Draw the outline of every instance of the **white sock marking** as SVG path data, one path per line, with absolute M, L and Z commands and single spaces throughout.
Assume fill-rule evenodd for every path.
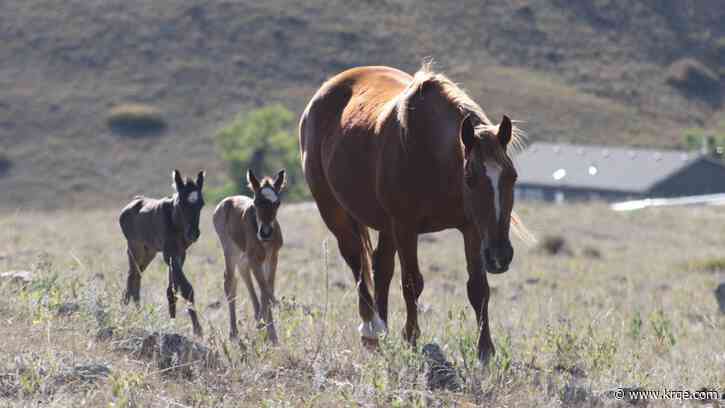
M 379 335 L 387 333 L 387 328 L 385 324 L 380 317 L 376 311 L 372 320 L 368 322 L 364 322 L 359 325 L 358 330 L 362 338 L 377 339 Z
M 502 171 L 500 164 L 489 162 L 485 162 L 484 165 L 486 169 L 486 174 L 490 180 L 494 193 L 494 204 L 497 222 L 500 220 L 501 214 L 500 196 L 499 187 L 499 182 Z

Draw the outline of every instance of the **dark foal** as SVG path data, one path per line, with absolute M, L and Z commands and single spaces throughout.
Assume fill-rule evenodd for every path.
M 202 331 L 194 306 L 194 290 L 182 270 L 186 255 L 186 249 L 200 237 L 199 223 L 200 213 L 204 203 L 202 192 L 204 172 L 200 170 L 195 181 L 189 179 L 183 180 L 179 171 L 175 169 L 172 176 L 176 193 L 171 197 L 156 199 L 139 196 L 135 197 L 121 212 L 119 220 L 122 231 L 127 241 L 129 269 L 126 289 L 124 293 L 123 301 L 126 305 L 132 298 L 137 305 L 140 300 L 140 291 L 141 275 L 154 258 L 158 252 L 162 252 L 164 261 L 169 266 L 169 280 L 167 295 L 170 317 L 176 318 L 176 293 L 179 289 L 184 299 L 190 303 L 187 307 L 195 335 L 202 336 Z

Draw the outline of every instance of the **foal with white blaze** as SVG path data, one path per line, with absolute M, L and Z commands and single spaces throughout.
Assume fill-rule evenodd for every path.
M 253 199 L 242 195 L 225 198 L 216 208 L 213 215 L 213 222 L 224 252 L 225 264 L 224 286 L 226 298 L 229 305 L 230 329 L 230 338 L 236 338 L 238 334 L 235 305 L 237 286 L 235 268 L 238 270 L 248 289 L 256 320 L 262 325 L 266 325 L 269 340 L 276 344 L 277 338 L 272 316 L 271 305 L 275 301 L 274 294 L 275 277 L 279 251 L 283 244 L 282 231 L 276 219 L 277 211 L 280 205 L 280 193 L 285 185 L 285 170 L 280 170 L 274 180 L 266 177 L 260 182 L 250 169 L 247 173 L 248 186 L 254 193 Z M 253 273 L 260 292 L 259 300 L 250 274 Z
M 177 291 L 190 303 L 187 308 L 196 335 L 201 336 L 202 332 L 194 305 L 194 290 L 183 271 L 187 249 L 200 238 L 199 220 L 201 211 L 204 204 L 202 190 L 205 176 L 203 170 L 199 172 L 195 181 L 188 178 L 184 180 L 178 170 L 174 170 L 172 176 L 175 193 L 172 197 L 157 199 L 140 196 L 135 197 L 120 213 L 119 223 L 127 243 L 127 251 L 129 268 L 126 288 L 122 302 L 127 305 L 132 298 L 137 305 L 140 301 L 140 292 L 141 276 L 158 252 L 162 253 L 164 262 L 169 266 L 169 281 L 166 294 L 171 318 L 176 318 Z

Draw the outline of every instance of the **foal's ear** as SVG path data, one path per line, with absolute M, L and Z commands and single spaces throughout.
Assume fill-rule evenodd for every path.
M 204 180 L 205 176 L 205 172 L 202 170 L 198 173 L 196 181 L 197 187 L 198 187 L 200 191 L 203 187 Z
M 286 174 L 285 169 L 281 169 L 277 174 L 277 175 L 274 181 L 274 187 L 277 192 L 280 192 L 286 185 Z
M 497 136 L 500 143 L 505 149 L 511 139 L 512 135 L 512 122 L 508 116 L 504 115 L 502 120 L 499 126 L 498 134 Z
M 184 185 L 184 183 L 180 173 L 178 169 L 174 169 L 172 173 L 173 184 L 172 184 L 175 189 L 177 192 L 181 192 L 182 188 Z
M 464 118 L 461 124 L 460 131 L 460 137 L 463 144 L 465 148 L 465 155 L 467 156 L 475 146 L 477 139 L 475 134 L 472 115 L 469 115 Z
M 260 188 L 260 184 L 258 180 L 251 169 L 248 169 L 247 173 L 247 177 L 248 187 L 254 191 L 256 193 Z

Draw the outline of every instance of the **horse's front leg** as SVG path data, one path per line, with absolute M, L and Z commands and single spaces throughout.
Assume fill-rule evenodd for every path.
M 185 258 L 185 253 L 180 256 L 170 256 L 171 276 L 174 288 L 180 290 L 183 298 L 188 302 L 187 309 L 192 322 L 194 334 L 201 337 L 203 333 L 199 323 L 194 301 L 194 293 L 193 288 L 183 273 L 183 265 Z M 175 316 L 175 295 L 174 298 L 173 303 L 174 313 Z M 170 302 L 170 311 L 173 305 Z M 168 288 L 167 290 L 167 297 L 168 295 Z
M 261 320 L 266 327 L 269 341 L 273 344 L 277 344 L 278 340 L 273 318 L 272 305 L 274 295 L 268 283 L 268 278 L 265 274 L 265 269 L 269 267 L 266 262 L 253 262 L 251 268 L 260 289 L 261 307 L 260 314 Z
M 488 316 L 488 303 L 490 296 L 490 292 L 481 252 L 481 241 L 479 233 L 474 225 L 469 225 L 461 229 L 463 235 L 468 275 L 467 290 L 469 300 L 476 314 L 477 322 L 479 328 L 478 351 L 479 360 L 483 363 L 487 362 L 495 353 L 495 349 L 490 334 Z
M 417 301 L 424 288 L 424 281 L 419 269 L 417 254 L 417 248 L 418 242 L 416 229 L 396 223 L 393 228 L 393 232 L 401 266 L 401 273 L 402 287 L 406 305 L 407 317 L 403 332 L 403 337 L 415 347 L 417 339 L 420 334 L 420 330 L 418 324 Z
M 165 255 L 164 260 L 167 265 L 168 269 L 168 286 L 166 292 L 170 318 L 175 319 L 176 317 L 176 289 L 173 265 L 172 258 Z

